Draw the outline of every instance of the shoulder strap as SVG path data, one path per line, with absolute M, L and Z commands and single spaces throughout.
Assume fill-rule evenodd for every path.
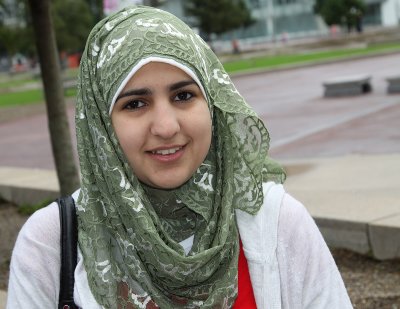
M 74 199 L 70 196 L 57 199 L 58 207 L 59 205 L 60 223 L 60 229 L 61 259 L 59 303 L 58 308 L 61 309 L 78 308 L 74 303 L 73 299 L 74 283 L 74 273 L 77 262 L 77 220 Z

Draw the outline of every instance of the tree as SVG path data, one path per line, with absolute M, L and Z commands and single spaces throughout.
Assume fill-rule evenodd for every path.
M 314 12 L 319 15 L 323 18 L 327 25 L 334 25 L 334 24 L 347 26 L 349 32 L 354 26 L 358 31 L 362 31 L 361 23 L 362 17 L 365 12 L 366 7 L 364 1 L 365 0 L 316 0 L 314 7 Z
M 16 0 L 13 2 L 0 0 L 0 53 L 4 55 L 8 56 L 10 62 L 12 56 L 19 52 L 33 53 L 31 52 L 35 49 L 32 48 L 31 30 L 26 25 L 25 3 L 21 0 Z
M 96 23 L 101 20 L 104 16 L 103 9 L 103 0 L 88 0 L 89 2 L 89 6 L 93 16 L 94 20 L 95 24 Z
M 78 0 L 56 0 L 53 5 L 54 26 L 57 39 L 57 44 L 60 51 L 74 52 L 83 50 L 87 37 L 95 22 L 95 18 L 91 10 L 90 6 L 86 1 Z
M 57 40 L 60 50 L 68 52 L 74 52 L 83 50 L 85 45 L 86 39 L 94 24 L 103 17 L 102 11 L 103 9 L 101 0 L 90 0 L 88 4 L 87 0 L 53 0 L 52 13 Z M 0 18 L 0 29 L 1 43 L 0 49 L 5 50 L 11 57 L 15 52 L 20 52 L 26 54 L 34 54 L 35 50 L 30 47 L 34 45 L 29 9 L 26 4 L 26 0 L 15 0 L 13 3 L 14 9 L 8 6 L 4 0 L 0 0 L 0 15 L 11 15 L 14 20 L 18 21 L 18 25 L 2 25 L 2 18 Z
M 250 12 L 243 0 L 187 0 L 184 8 L 187 14 L 196 17 L 198 22 L 198 27 L 204 32 L 208 40 L 212 33 L 219 34 L 235 29 L 248 26 L 254 22 Z
M 26 32 L 26 28 L 14 27 L 10 27 L 2 25 L 0 25 L 0 34 L 1 42 L 0 44 L 2 49 L 6 51 L 7 55 L 11 56 L 15 54 L 21 50 L 21 44 L 25 37 Z
M 70 135 L 60 71 L 60 67 L 56 42 L 51 14 L 51 9 L 50 0 L 29 0 L 30 10 L 32 18 L 36 44 L 40 63 L 45 95 L 49 129 L 53 154 L 55 162 L 57 174 L 62 195 L 70 194 L 79 187 L 79 178 L 73 157 L 71 137 Z
M 166 0 L 143 0 L 143 5 L 154 7 L 158 7 L 162 5 L 165 1 Z

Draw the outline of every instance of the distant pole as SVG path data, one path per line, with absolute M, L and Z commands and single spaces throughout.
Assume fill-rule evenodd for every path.
M 72 145 L 68 122 L 60 69 L 59 59 L 50 8 L 50 0 L 29 0 L 30 9 L 34 28 L 35 39 L 39 58 L 45 96 L 48 121 L 48 125 L 55 164 L 60 187 L 61 195 L 65 195 L 70 194 L 79 187 L 79 179 L 76 166 L 73 157 Z

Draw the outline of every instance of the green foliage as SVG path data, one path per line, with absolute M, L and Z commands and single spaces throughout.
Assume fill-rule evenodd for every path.
M 211 35 L 212 33 L 221 34 L 234 29 L 248 26 L 254 22 L 250 12 L 243 0 L 187 0 L 185 3 L 185 10 L 188 15 L 193 16 L 197 18 L 198 26 L 207 36 Z
M 24 28 L 10 27 L 2 25 L 1 27 L 0 25 L 0 34 L 2 47 L 6 50 L 8 54 L 14 54 L 20 50 L 21 48 L 21 38 L 23 38 L 26 29 Z
M 144 0 L 143 3 L 143 5 L 154 7 L 158 7 L 162 5 L 166 0 Z
M 53 3 L 53 18 L 58 48 L 60 50 L 68 52 L 74 52 L 83 50 L 87 36 L 95 23 L 95 18 L 92 13 L 90 6 L 86 1 L 78 0 L 58 0 Z
M 103 17 L 102 0 L 53 0 L 52 5 L 54 26 L 57 40 L 57 44 L 60 51 L 74 52 L 83 50 L 87 36 L 95 23 Z M 9 56 L 19 52 L 27 55 L 31 55 L 35 53 L 32 28 L 29 11 L 29 7 L 26 3 L 26 0 L 15 0 L 14 5 L 18 6 L 18 10 L 11 10 L 5 6 L 4 1 L 0 3 L 0 10 L 7 12 L 17 12 L 18 16 L 13 16 L 19 21 L 17 25 L 3 25 L 0 19 L 0 52 L 5 51 Z
M 345 25 L 349 27 L 353 27 L 357 25 L 365 12 L 366 6 L 363 0 L 316 0 L 314 7 L 314 12 L 319 15 L 323 18 L 327 25 Z
M 24 0 L 16 0 L 13 2 L 0 1 L 0 22 L 0 52 L 4 52 L 9 55 L 12 55 L 18 52 L 24 51 L 25 54 L 31 54 L 33 50 L 32 32 L 30 28 L 26 26 L 26 8 Z M 17 21 L 12 24 L 8 24 L 4 21 L 11 17 Z
M 101 20 L 104 16 L 103 9 L 103 0 L 87 0 L 86 2 L 90 3 L 89 4 L 90 10 L 93 16 L 94 20 L 95 24 L 96 23 Z

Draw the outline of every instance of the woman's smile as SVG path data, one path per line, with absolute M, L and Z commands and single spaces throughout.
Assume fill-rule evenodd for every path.
M 159 147 L 153 150 L 147 152 L 153 159 L 162 162 L 173 162 L 179 159 L 183 156 L 185 149 L 185 145 L 182 145 L 178 146 L 167 146 Z

